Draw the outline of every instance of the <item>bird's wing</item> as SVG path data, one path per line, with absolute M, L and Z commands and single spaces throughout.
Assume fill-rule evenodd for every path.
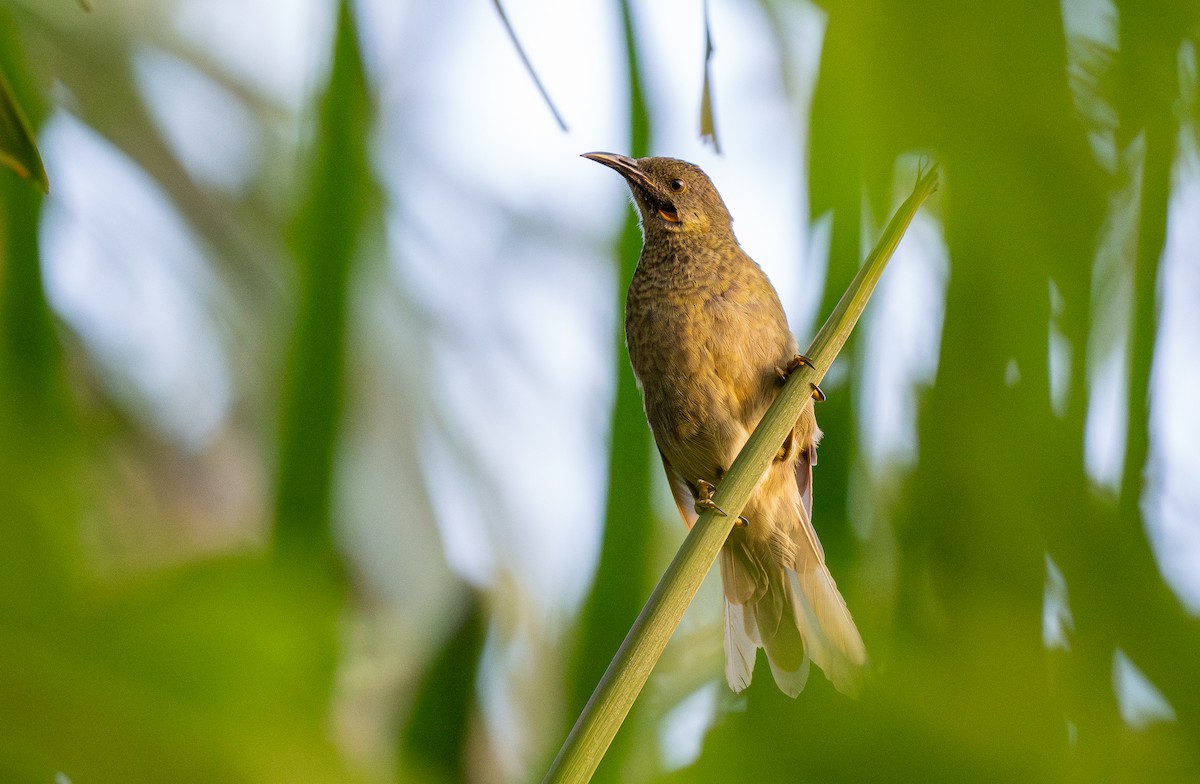
M 680 514 L 688 528 L 690 530 L 697 520 L 699 516 L 695 509 L 695 500 L 686 480 L 671 464 L 660 450 L 660 454 L 671 491 Z
M 812 517 L 812 467 L 817 464 L 816 446 L 815 441 L 809 444 L 806 450 L 798 456 L 795 466 L 795 479 L 806 515 L 810 521 Z

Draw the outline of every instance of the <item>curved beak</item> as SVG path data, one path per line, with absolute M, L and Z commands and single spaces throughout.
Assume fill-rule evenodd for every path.
M 632 185 L 636 185 L 645 191 L 650 189 L 650 181 L 646 174 L 640 170 L 637 160 L 629 157 L 613 153 L 603 152 L 588 152 L 580 156 L 600 163 L 618 172 Z

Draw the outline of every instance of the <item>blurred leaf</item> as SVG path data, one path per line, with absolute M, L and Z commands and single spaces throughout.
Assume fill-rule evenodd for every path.
M 1 701 L 0 777 L 7 781 L 49 781 L 59 769 L 76 781 L 123 782 L 347 781 L 323 726 L 333 661 L 335 608 L 326 585 L 307 577 L 296 581 L 253 561 L 231 561 L 169 573 L 117 591 L 102 591 L 63 602 L 22 596 L 24 609 L 6 601 L 0 658 Z
M 705 37 L 705 45 L 704 68 L 700 120 L 700 134 L 702 139 L 712 144 L 714 151 L 720 155 L 721 149 L 715 126 L 711 84 L 712 58 L 715 50 L 713 45 L 708 0 L 704 0 L 703 9 Z
M 77 423 L 69 395 L 62 352 L 53 317 L 44 295 L 38 231 L 43 195 L 8 175 L 0 177 L 0 520 L 8 521 L 0 529 L 0 598 L 35 597 L 55 601 L 69 590 L 78 568 L 79 546 L 73 524 L 79 498 Z M 25 82 L 21 51 L 6 13 L 0 14 L 0 55 L 19 85 Z M 37 602 L 25 608 L 19 600 L 4 609 L 36 615 Z
M 0 460 L 0 584 L 0 780 L 18 782 L 49 781 L 58 770 L 81 782 L 346 781 L 323 729 L 333 659 L 335 609 L 326 583 L 309 575 L 298 582 L 254 562 L 234 561 L 175 571 L 122 586 L 105 585 L 85 565 L 81 531 L 84 502 L 94 490 L 85 467 L 97 445 L 59 389 L 65 386 L 56 354 L 28 350 L 54 337 L 35 337 L 50 321 L 33 317 L 21 322 L 16 352 L 5 350 L 3 380 L 20 379 L 25 389 L 6 383 L 0 413 L 4 436 Z M 19 287 L 19 270 L 36 272 L 37 194 L 13 181 L 6 184 L 6 218 L 23 217 L 6 231 L 3 323 L 9 324 L 14 313 L 41 312 L 40 288 Z
M 1132 452 L 1126 469 L 1137 473 L 1125 520 L 1089 487 L 1083 456 L 1092 261 L 1111 183 L 1094 161 L 1067 85 L 1066 50 L 1058 9 L 1036 4 L 966 5 L 946 1 L 921 4 L 831 2 L 813 115 L 813 214 L 834 210 L 828 290 L 838 290 L 857 251 L 864 191 L 872 211 L 887 197 L 894 159 L 906 151 L 934 148 L 945 162 L 945 235 L 952 263 L 938 377 L 921 406 L 918 461 L 891 530 L 871 536 L 896 536 L 899 608 L 887 626 L 862 629 L 877 670 L 858 703 L 847 702 L 818 681 L 793 703 L 756 680 L 745 711 L 728 716 L 710 736 L 699 762 L 669 780 L 958 781 L 1183 780 L 1200 773 L 1195 730 L 1196 679 L 1182 674 L 1200 655 L 1196 619 L 1186 617 L 1152 560 L 1138 510 L 1145 452 Z M 1178 18 L 1183 5 L 1149 4 L 1128 13 L 1143 32 L 1122 37 L 1122 59 L 1154 62 L 1125 83 L 1141 85 L 1138 108 L 1117 104 L 1125 139 L 1140 135 L 1151 117 L 1161 129 L 1148 131 L 1137 305 L 1142 345 L 1133 383 L 1146 384 L 1156 336 L 1154 270 L 1161 256 L 1175 127 L 1169 120 L 1172 79 L 1165 68 L 1190 24 Z M 821 446 L 818 527 L 834 560 L 839 538 L 826 539 L 830 510 L 844 512 L 853 443 L 842 434 L 854 426 L 853 405 L 834 394 L 820 412 L 823 428 L 839 435 Z M 1115 647 L 1126 649 L 1177 711 L 1178 722 L 1138 732 L 1122 724 L 1110 678 Z M 1042 641 L 1044 561 L 1047 550 L 1064 571 L 1075 623 L 1070 652 L 1048 651 Z M 1059 327 L 1071 343 L 1072 392 L 1062 416 L 1051 410 L 1048 366 L 1051 280 L 1063 298 Z M 1148 422 L 1143 389 L 1131 396 L 1130 423 L 1143 447 Z M 1142 767 L 1155 753 L 1168 755 L 1175 766 Z M 852 610 L 871 598 L 851 595 Z
M 218 60 L 168 34 L 173 4 L 167 3 L 121 14 L 83 15 L 68 7 L 65 13 L 48 3 L 18 5 L 14 12 L 30 51 L 35 52 L 41 76 L 61 83 L 70 91 L 71 103 L 59 111 L 70 111 L 118 147 L 162 188 L 189 224 L 212 249 L 206 259 L 226 285 L 228 304 L 242 307 L 247 331 L 258 332 L 278 312 L 284 283 L 279 277 L 287 255 L 281 241 L 278 183 L 267 180 L 246 194 L 217 194 L 194 180 L 163 134 L 146 101 L 133 61 L 146 48 L 163 51 L 192 67 L 249 109 L 266 139 L 264 168 L 274 165 L 286 171 L 299 170 L 291 139 L 282 131 L 285 111 L 230 75 Z M 298 184 L 285 181 L 290 198 Z M 276 338 L 273 330 L 264 336 L 269 340 Z
M 471 755 L 469 745 L 472 718 L 477 709 L 475 689 L 479 665 L 485 639 L 486 619 L 479 595 L 473 594 L 456 628 L 422 679 L 401 743 L 401 763 L 408 766 L 436 772 L 443 781 L 452 782 L 469 780 L 467 766 Z
M 6 521 L 0 539 L 0 736 L 0 779 L 17 782 L 50 781 L 60 771 L 76 782 L 247 781 L 313 782 L 353 780 L 328 737 L 327 718 L 336 647 L 336 620 L 344 588 L 326 569 L 281 569 L 267 558 L 226 558 L 146 575 L 96 574 L 92 539 L 120 492 L 95 480 L 110 477 L 111 449 L 93 420 L 77 411 L 76 379 L 67 380 L 60 331 L 44 302 L 37 240 L 40 197 L 5 180 L 0 302 L 0 444 L 0 516 Z M 98 106 L 110 100 L 114 114 L 138 101 L 101 90 L 87 97 Z M 120 61 L 123 50 L 113 48 L 108 56 Z
M 620 317 L 613 345 L 614 370 L 617 381 L 612 420 L 603 539 L 593 586 L 581 612 L 577 642 L 570 679 L 566 715 L 571 722 L 579 715 L 648 596 L 653 579 L 652 546 L 654 532 L 651 475 L 660 468 L 652 459 L 653 447 L 639 392 L 625 351 L 623 321 Z M 621 7 L 626 61 L 628 72 L 631 157 L 648 155 L 651 133 L 630 4 L 623 0 Z M 628 214 L 616 248 L 620 267 L 615 312 L 623 314 L 625 289 L 635 270 L 641 247 L 641 233 L 635 214 Z M 628 744 L 627 732 L 616 737 L 593 781 L 619 781 Z
M 22 178 L 34 181 L 44 192 L 49 190 L 49 183 L 29 125 L 2 71 L 0 71 L 0 163 L 16 172 Z
M 1104 619 L 1115 632 L 1116 643 L 1132 655 L 1175 708 L 1179 725 L 1200 749 L 1200 684 L 1184 661 L 1200 658 L 1200 619 L 1188 616 L 1159 573 L 1145 533 L 1142 512 L 1150 450 L 1150 388 L 1159 330 L 1159 274 L 1167 239 L 1167 221 L 1178 136 L 1176 63 L 1183 32 L 1200 22 L 1200 9 L 1170 6 L 1153 10 L 1122 2 L 1120 20 L 1123 40 L 1130 42 L 1122 52 L 1121 66 L 1125 84 L 1138 86 L 1126 92 L 1118 106 L 1129 131 L 1139 131 L 1143 140 L 1137 243 L 1133 259 L 1134 312 L 1128 340 L 1131 347 L 1124 470 L 1120 492 L 1118 534 L 1112 538 L 1113 556 L 1119 556 L 1121 595 L 1110 595 L 1110 606 L 1126 611 Z
M 314 558 L 326 567 L 332 563 L 331 502 L 334 457 L 343 398 L 348 288 L 360 233 L 368 212 L 369 198 L 374 188 L 366 149 L 370 131 L 370 101 L 352 14 L 348 3 L 341 2 L 339 8 L 331 77 L 319 111 L 315 157 L 309 191 L 293 227 L 300 270 L 300 295 L 282 407 L 278 485 L 276 499 L 276 544 L 281 553 L 299 556 L 302 562 Z

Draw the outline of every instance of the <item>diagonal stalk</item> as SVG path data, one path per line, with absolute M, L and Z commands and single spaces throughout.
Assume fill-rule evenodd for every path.
M 845 343 L 863 311 L 887 263 L 921 204 L 937 187 L 936 167 L 920 174 L 912 194 L 897 210 L 880 240 L 813 341 L 806 355 L 813 364 L 800 366 L 790 377 L 720 484 L 713 501 L 729 514 L 723 517 L 707 510 L 692 528 L 624 640 L 544 778 L 543 784 L 580 784 L 589 781 L 725 541 L 754 488 L 800 414 L 814 386 L 820 382 Z

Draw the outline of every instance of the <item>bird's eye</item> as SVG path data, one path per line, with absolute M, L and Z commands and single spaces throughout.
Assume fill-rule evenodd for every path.
M 686 190 L 686 186 L 684 182 L 680 179 L 675 179 L 670 182 L 670 187 L 672 191 L 678 193 L 682 193 Z

